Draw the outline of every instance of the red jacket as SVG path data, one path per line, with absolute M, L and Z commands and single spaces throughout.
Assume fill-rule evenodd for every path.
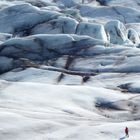
M 128 134 L 128 128 L 126 126 L 125 131 L 125 133 Z

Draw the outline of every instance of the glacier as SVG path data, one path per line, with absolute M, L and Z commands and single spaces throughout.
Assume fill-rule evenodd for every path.
M 109 140 L 107 139 L 118 140 L 129 139 L 138 140 L 140 136 L 139 132 L 140 130 L 140 63 L 140 0 L 63 0 L 1 0 L 0 3 L 0 112 L 0 140 L 92 140 Z M 130 137 L 126 139 L 124 130 L 127 125 L 130 132 Z

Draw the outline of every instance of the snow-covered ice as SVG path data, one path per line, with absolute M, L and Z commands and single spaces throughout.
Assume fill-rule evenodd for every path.
M 140 140 L 140 57 L 140 4 L 139 0 L 62 0 L 1 0 L 0 3 L 0 127 L 0 140 L 94 140 L 126 140 Z M 124 130 L 127 125 L 130 137 L 126 139 Z

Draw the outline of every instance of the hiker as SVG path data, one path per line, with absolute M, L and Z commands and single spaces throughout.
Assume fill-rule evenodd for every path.
M 126 138 L 127 137 L 129 137 L 129 131 L 127 126 L 125 129 Z

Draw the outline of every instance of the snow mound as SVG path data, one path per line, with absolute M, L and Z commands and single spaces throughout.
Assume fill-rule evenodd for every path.
M 120 21 L 114 20 L 116 21 L 110 21 L 106 23 L 105 28 L 106 31 L 109 37 L 110 42 L 114 44 L 123 44 L 128 42 L 127 38 L 127 34 L 125 26 Z
M 10 33 L 14 35 L 17 35 L 21 33 L 19 32 L 27 34 L 27 32 L 36 25 L 43 22 L 48 21 L 61 15 L 60 13 L 54 11 L 40 10 L 40 9 L 29 4 L 19 4 L 21 5 L 16 5 L 5 8 L 0 11 L 0 19 L 1 17 L 0 24 L 0 32 L 6 33 Z
M 62 33 L 67 34 L 74 34 L 77 27 L 78 23 L 75 19 L 68 17 L 63 17 L 61 16 L 56 19 L 54 19 L 48 22 L 37 25 L 36 27 L 31 30 L 31 34 L 58 34 Z
M 98 6 L 86 5 L 83 5 L 79 6 L 79 8 L 81 15 L 85 17 L 89 17 L 101 22 L 101 21 L 105 23 L 108 21 L 113 20 L 118 20 L 124 23 L 139 23 L 140 21 L 139 14 L 140 16 L 140 11 L 136 10 L 137 9 L 128 8 L 121 6 Z
M 91 37 L 105 41 L 107 41 L 107 36 L 104 29 L 104 26 L 100 24 L 91 23 L 81 22 L 78 26 L 76 33 L 76 34 L 81 35 L 87 35 Z
M 119 6 L 120 5 L 126 7 L 128 7 L 139 10 L 139 0 L 127 0 L 129 1 L 123 0 L 118 0 L 120 1 L 116 0 L 99 0 L 101 1 L 105 1 L 106 5 L 112 6 L 116 5 L 114 6 Z
M 28 58 L 34 60 L 43 60 L 49 58 L 57 57 L 63 55 L 72 55 L 81 50 L 81 49 L 85 49 L 88 47 L 96 45 L 104 45 L 107 43 L 105 42 L 91 38 L 87 36 L 68 35 L 66 34 L 58 34 L 54 35 L 50 34 L 51 35 L 44 34 L 41 35 L 36 35 L 23 38 L 14 38 L 7 41 L 0 45 L 0 55 L 17 58 L 23 58 L 21 57 Z
M 130 24 L 126 24 L 127 29 L 132 28 L 130 29 L 134 29 L 138 34 L 140 37 L 140 24 L 138 23 L 128 23 Z
M 129 40 L 130 40 L 135 44 L 139 44 L 140 42 L 139 34 L 136 32 L 137 31 L 131 28 L 130 28 L 126 31 L 128 32 L 127 35 Z

